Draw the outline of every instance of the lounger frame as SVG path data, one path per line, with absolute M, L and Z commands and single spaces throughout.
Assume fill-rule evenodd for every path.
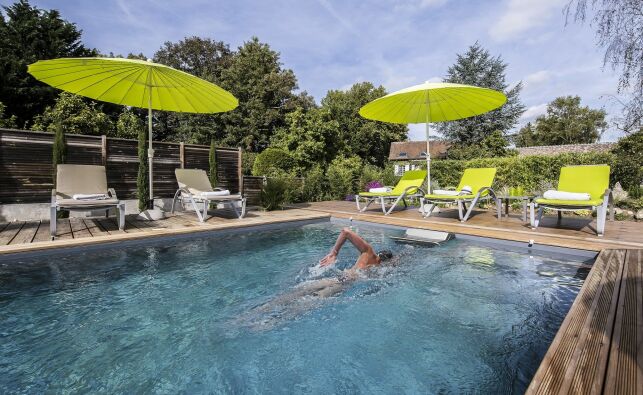
M 95 200 L 95 204 L 90 205 L 84 204 L 76 206 L 67 206 L 61 207 L 58 202 L 56 189 L 52 189 L 51 195 L 50 216 L 50 232 L 52 239 L 56 237 L 57 221 L 57 211 L 84 211 L 105 210 L 106 214 L 106 217 L 109 217 L 109 210 L 112 208 L 116 208 L 118 213 L 118 224 L 119 230 L 123 230 L 125 225 L 125 203 L 119 200 L 117 203 L 101 203 L 101 200 Z M 118 199 L 115 190 L 109 187 L 108 192 L 110 199 Z
M 171 213 L 174 213 L 175 205 L 176 201 L 181 201 L 181 204 L 184 204 L 186 199 L 194 209 L 200 222 L 203 222 L 208 219 L 208 210 L 210 202 L 226 204 L 230 205 L 239 219 L 245 218 L 246 210 L 246 198 L 242 196 L 238 197 L 229 198 L 224 195 L 213 199 L 209 198 L 205 198 L 191 193 L 187 188 L 179 188 L 176 192 L 174 196 L 171 209 Z M 237 202 L 241 202 L 241 212 L 236 205 Z M 202 204 L 202 209 L 198 206 Z
M 541 203 L 536 203 L 535 200 L 530 203 L 530 222 L 531 228 L 535 230 L 539 225 L 545 209 L 548 209 L 557 211 L 559 221 L 562 217 L 562 212 L 567 211 L 596 210 L 597 212 L 597 235 L 601 238 L 604 234 L 608 209 L 610 213 L 609 220 L 613 222 L 614 218 L 613 195 L 611 189 L 606 189 L 603 195 L 603 203 L 597 206 L 591 205 L 583 205 L 581 200 L 578 205 L 556 205 Z M 538 212 L 536 216 L 536 208 L 538 208 Z
M 371 204 L 379 200 L 384 215 L 388 215 L 393 212 L 393 211 L 400 201 L 403 202 L 405 208 L 409 207 L 405 199 L 416 198 L 420 198 L 425 194 L 421 187 L 411 186 L 404 190 L 402 194 L 398 195 L 364 196 L 356 195 L 355 199 L 358 211 L 362 212 L 366 211 Z M 365 199 L 363 208 L 360 204 L 360 199 Z M 409 194 L 410 190 L 416 190 L 416 192 Z M 389 209 L 386 208 L 387 201 L 390 205 Z
M 461 222 L 466 222 L 470 216 L 474 209 L 481 199 L 491 199 L 495 200 L 498 219 L 501 219 L 501 210 L 500 203 L 493 189 L 489 187 L 486 187 L 479 189 L 473 198 L 463 198 L 456 196 L 445 195 L 445 199 L 435 199 L 427 198 L 423 196 L 420 200 L 422 214 L 423 218 L 428 218 L 436 207 L 436 205 L 441 203 L 448 204 L 457 203 L 458 207 L 458 214 Z M 425 201 L 431 206 L 428 210 L 425 209 Z M 481 195 L 486 192 L 489 192 L 485 196 Z M 467 209 L 467 203 L 470 203 L 469 207 Z

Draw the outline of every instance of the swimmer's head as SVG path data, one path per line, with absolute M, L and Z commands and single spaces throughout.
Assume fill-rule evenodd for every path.
M 381 261 L 385 261 L 392 258 L 393 257 L 393 253 L 389 250 L 382 250 L 377 252 L 377 256 L 379 257 Z

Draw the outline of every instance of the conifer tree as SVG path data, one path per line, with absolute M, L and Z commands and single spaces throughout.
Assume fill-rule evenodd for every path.
M 216 154 L 215 139 L 211 139 L 210 145 L 209 156 L 209 176 L 211 185 L 215 186 L 218 184 L 217 171 L 216 158 Z
M 148 207 L 149 184 L 147 151 L 146 140 L 146 128 L 138 128 L 138 153 L 139 165 L 137 179 L 137 194 L 139 211 L 145 211 Z
M 55 131 L 52 149 L 53 180 L 54 188 L 56 185 L 56 181 L 57 165 L 65 163 L 66 151 L 66 145 L 64 133 L 63 128 L 61 122 L 58 122 Z
M 456 63 L 448 69 L 445 82 L 472 85 L 492 89 L 503 92 L 507 97 L 507 101 L 501 108 L 478 116 L 455 121 L 440 123 L 437 128 L 442 135 L 451 141 L 467 145 L 480 143 L 486 137 L 496 131 L 500 131 L 504 136 L 517 123 L 520 117 L 525 110 L 525 106 L 520 101 L 519 96 L 523 83 L 519 83 L 510 89 L 506 81 L 505 72 L 507 65 L 499 56 L 494 57 L 477 42 L 470 47 L 465 54 L 458 54 Z

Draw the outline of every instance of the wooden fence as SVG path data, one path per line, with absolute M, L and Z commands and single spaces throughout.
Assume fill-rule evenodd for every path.
M 49 133 L 6 129 L 0 129 L 0 204 L 9 203 L 36 203 L 49 201 L 52 187 L 52 156 L 53 134 Z M 108 185 L 116 190 L 118 197 L 122 199 L 135 199 L 138 167 L 137 141 L 124 139 L 68 134 L 66 138 L 66 164 L 90 164 L 106 166 Z M 209 146 L 178 143 L 154 142 L 155 155 L 154 162 L 154 190 L 156 198 L 165 198 L 172 197 L 177 187 L 174 171 L 177 168 L 199 168 L 209 171 Z M 239 192 L 243 185 L 241 169 L 241 150 L 234 148 L 220 148 L 216 148 L 217 174 L 220 186 L 227 188 L 233 193 Z M 254 189 L 257 185 L 256 180 L 248 179 L 248 187 L 252 194 L 258 194 Z

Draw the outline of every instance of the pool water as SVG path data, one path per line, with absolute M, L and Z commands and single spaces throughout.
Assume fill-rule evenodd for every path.
M 343 225 L 326 222 L 285 229 L 213 236 L 99 250 L 65 256 L 17 258 L 0 262 L 0 393 L 318 393 L 523 393 L 528 385 L 580 287 L 587 270 L 579 260 L 532 256 L 475 242 L 457 239 L 437 248 L 397 244 L 388 237 L 402 234 L 400 230 L 355 226 L 355 230 L 377 249 L 388 248 L 397 256 L 394 264 L 367 271 L 354 281 L 341 282 L 341 289 L 329 297 L 302 294 L 301 290 L 320 279 L 337 278 L 358 256 L 348 242 L 341 252 L 337 267 L 322 271 L 315 263 L 328 252 Z

